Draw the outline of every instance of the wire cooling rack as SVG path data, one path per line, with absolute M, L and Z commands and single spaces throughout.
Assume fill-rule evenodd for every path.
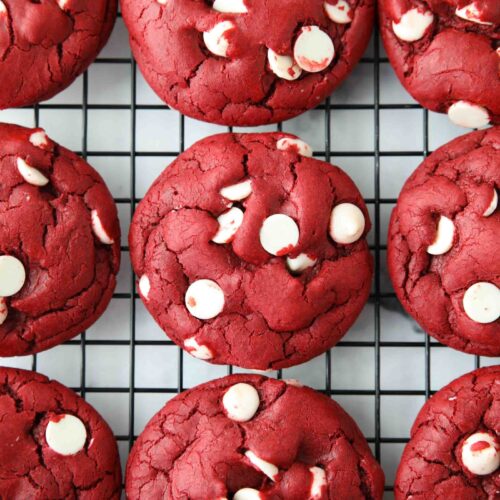
M 429 339 L 402 310 L 388 280 L 385 263 L 387 223 L 401 186 L 412 171 L 432 150 L 465 131 L 450 124 L 445 116 L 425 111 L 408 96 L 395 77 L 376 33 L 365 56 L 347 81 L 324 104 L 302 116 L 279 125 L 234 131 L 255 131 L 282 130 L 297 134 L 312 145 L 315 156 L 341 166 L 359 185 L 370 211 L 374 226 L 368 240 L 375 259 L 375 275 L 371 297 L 361 316 L 337 347 L 304 365 L 267 374 L 271 376 L 295 378 L 334 397 L 357 421 L 385 470 L 387 498 L 391 498 L 394 474 L 412 422 L 425 399 L 452 379 L 479 366 L 499 363 L 500 359 L 480 358 L 456 352 Z M 132 443 L 151 416 L 179 392 L 195 385 L 239 370 L 231 367 L 215 366 L 195 359 L 184 353 L 160 331 L 144 308 L 135 290 L 127 243 L 128 226 L 136 205 L 157 175 L 181 152 L 198 139 L 227 129 L 186 118 L 162 104 L 145 83 L 130 54 L 125 27 L 120 16 L 110 42 L 90 69 L 68 89 L 53 99 L 36 107 L 0 112 L 0 120 L 28 126 L 42 126 L 53 139 L 84 156 L 103 175 L 118 205 L 122 229 L 122 264 L 116 292 L 104 316 L 80 337 L 36 356 L 0 359 L 0 364 L 37 370 L 64 383 L 85 397 L 109 422 L 117 438 L 123 467 Z

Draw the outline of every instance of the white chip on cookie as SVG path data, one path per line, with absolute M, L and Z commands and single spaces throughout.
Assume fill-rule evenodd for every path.
M 242 210 L 236 207 L 233 207 L 219 216 L 217 219 L 219 227 L 217 232 L 212 239 L 213 242 L 219 244 L 225 244 L 231 241 L 243 222 L 244 214 Z
M 19 292 L 25 283 L 26 277 L 26 272 L 23 263 L 15 257 L 8 255 L 2 255 L 0 258 L 0 297 L 5 297 L 12 296 Z
M 191 315 L 199 319 L 204 320 L 212 319 L 220 314 L 223 310 L 225 301 L 224 292 L 216 282 L 208 279 L 202 279 L 193 282 L 188 288 L 185 295 L 185 305 Z
M 455 124 L 467 128 L 478 128 L 483 127 L 489 124 L 490 120 L 489 113 L 485 107 L 465 101 L 461 100 L 452 104 L 449 108 L 447 112 L 449 119 Z
M 492 197 L 490 202 L 488 206 L 484 212 L 483 211 L 483 216 L 487 217 L 493 214 L 497 208 L 498 202 L 498 195 L 497 190 L 493 187 Z
M 255 489 L 251 488 L 243 488 L 235 492 L 233 499 L 234 500 L 262 500 L 262 497 L 259 491 Z
M 263 224 L 260 231 L 260 242 L 263 248 L 269 253 L 276 256 L 283 256 L 292 251 L 299 241 L 299 229 L 295 221 L 289 216 L 282 214 L 274 214 L 264 220 Z
M 495 322 L 500 316 L 500 290 L 495 284 L 487 282 L 479 282 L 470 286 L 465 293 L 463 299 L 463 304 L 464 310 L 469 318 L 478 323 L 485 324 Z
M 285 80 L 292 81 L 297 79 L 301 76 L 302 72 L 301 68 L 299 67 L 291 56 L 285 55 L 281 55 L 269 48 L 268 51 L 268 59 L 269 65 L 274 74 L 280 78 Z
M 335 50 L 333 42 L 329 35 L 317 26 L 306 26 L 301 28 L 294 46 L 294 58 L 300 68 L 308 72 L 314 73 L 323 71 L 330 65 L 335 55 Z
M 211 350 L 205 345 L 201 345 L 197 342 L 195 337 L 190 337 L 184 341 L 184 348 L 195 358 L 204 360 L 208 360 L 213 358 L 213 354 Z
M 5 3 L 1 0 L 0 1 L 0 16 L 5 15 L 8 13 Z
M 277 141 L 276 145 L 278 150 L 287 151 L 292 151 L 296 152 L 300 155 L 306 157 L 312 157 L 313 153 L 312 148 L 303 140 L 290 137 L 283 137 Z
M 455 228 L 454 224 L 452 220 L 444 216 L 440 216 L 437 226 L 436 235 L 434 240 L 432 244 L 427 247 L 427 253 L 434 255 L 441 255 L 446 253 L 452 248 L 455 234 Z
M 418 8 L 412 8 L 403 14 L 398 22 L 393 21 L 392 26 L 395 35 L 401 40 L 408 42 L 413 42 L 421 39 L 429 27 L 433 23 L 434 19 L 433 13 L 427 10 L 423 11 Z
M 0 326 L 4 323 L 7 318 L 8 314 L 8 310 L 7 303 L 4 297 L 0 297 Z
M 352 10 L 349 4 L 346 0 L 339 0 L 334 4 L 328 2 L 324 2 L 324 7 L 327 14 L 330 19 L 334 22 L 338 24 L 349 24 L 352 20 Z
M 309 469 L 313 477 L 310 492 L 310 500 L 319 499 L 323 497 L 324 490 L 327 485 L 326 476 L 324 469 L 315 466 Z
M 143 274 L 139 280 L 139 288 L 140 292 L 144 299 L 148 300 L 150 290 L 151 286 L 150 281 L 147 275 Z
M 317 260 L 304 253 L 300 253 L 297 257 L 293 258 L 287 257 L 286 261 L 288 269 L 293 273 L 300 273 L 313 266 L 316 264 Z
M 349 244 L 358 240 L 363 234 L 365 227 L 365 219 L 362 211 L 356 205 L 349 203 L 341 203 L 333 208 L 330 219 L 329 228 L 329 232 L 332 239 L 336 242 L 342 244 Z
M 93 232 L 102 243 L 108 245 L 113 245 L 114 241 L 108 234 L 105 230 L 97 211 L 95 209 L 91 211 L 91 223 Z
M 18 171 L 25 181 L 30 184 L 37 186 L 44 186 L 49 183 L 49 179 L 45 176 L 37 169 L 29 165 L 25 160 L 21 158 L 17 158 L 17 165 Z
M 251 420 L 257 411 L 260 404 L 260 398 L 257 390 L 252 385 L 245 383 L 239 383 L 230 387 L 225 393 L 223 397 L 222 403 L 228 417 L 232 420 L 239 422 L 245 422 Z
M 461 456 L 464 466 L 473 474 L 482 476 L 491 474 L 497 470 L 500 466 L 500 444 L 494 435 L 486 432 L 478 432 L 468 437 L 463 443 Z
M 253 452 L 249 450 L 245 452 L 245 455 L 255 467 L 272 480 L 274 481 L 279 472 L 279 470 L 275 465 L 268 462 L 264 460 L 259 457 Z
M 246 180 L 230 186 L 225 187 L 220 190 L 220 194 L 225 198 L 231 201 L 240 201 L 247 198 L 252 192 L 252 184 L 250 179 Z
M 29 141 L 33 146 L 44 149 L 49 145 L 49 140 L 45 132 L 45 131 L 40 129 L 32 133 L 29 138 Z
M 479 10 L 476 2 L 471 3 L 460 8 L 456 8 L 455 15 L 465 20 L 484 25 L 493 25 L 494 23 L 487 21 L 483 21 L 481 18 L 481 14 Z
M 76 454 L 84 448 L 87 437 L 86 429 L 82 421 L 78 418 L 69 414 L 59 415 L 52 418 L 49 422 L 46 429 L 45 437 L 48 445 L 52 450 L 61 455 L 67 456 Z
M 218 56 L 227 57 L 229 46 L 228 34 L 235 29 L 235 24 L 230 21 L 222 21 L 214 26 L 211 30 L 203 33 L 203 39 L 206 46 L 209 51 Z
M 244 0 L 215 0 L 213 4 L 213 9 L 219 12 L 226 13 L 233 13 L 238 14 L 247 13 L 248 10 L 245 4 Z

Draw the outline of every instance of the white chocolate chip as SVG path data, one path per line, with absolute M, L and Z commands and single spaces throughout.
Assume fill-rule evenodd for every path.
M 402 15 L 400 21 L 396 23 L 393 21 L 392 25 L 395 35 L 400 39 L 407 42 L 411 42 L 419 40 L 423 37 L 427 29 L 433 22 L 434 16 L 431 12 L 427 10 L 423 12 L 417 8 L 412 8 Z
M 169 0 L 156 0 L 157 2 L 158 3 L 162 5 L 166 5 L 167 4 Z
M 478 323 L 484 324 L 496 321 L 500 315 L 500 289 L 492 283 L 486 282 L 479 282 L 470 286 L 465 293 L 463 299 L 463 305 L 465 312 L 469 318 Z
M 184 348 L 194 357 L 198 359 L 204 360 L 208 360 L 213 358 L 213 354 L 211 350 L 207 346 L 198 344 L 195 337 L 190 337 L 184 341 Z
M 303 387 L 303 384 L 299 381 L 296 379 L 283 379 L 283 383 L 284 382 L 288 385 L 296 387 Z
M 221 313 L 224 307 L 225 299 L 223 291 L 217 283 L 211 280 L 206 279 L 202 279 L 193 282 L 188 288 L 185 295 L 185 304 L 191 315 L 199 319 L 204 320 L 212 319 Z
M 217 220 L 219 224 L 219 228 L 212 240 L 214 243 L 221 244 L 225 244 L 231 241 L 243 222 L 244 214 L 242 210 L 236 207 L 233 207 L 219 216 Z
M 247 13 L 248 10 L 243 0 L 215 0 L 213 4 L 213 9 L 219 12 L 226 13 L 234 13 L 238 14 L 243 13 Z
M 317 261 L 317 259 L 309 257 L 306 253 L 300 253 L 297 257 L 293 258 L 287 257 L 286 262 L 288 267 L 291 272 L 296 273 L 300 273 L 311 267 L 315 265 Z
M 0 1 L 0 15 L 7 14 L 8 12 L 6 7 L 3 1 L 1 0 Z
M 270 67 L 274 74 L 280 78 L 290 81 L 298 79 L 301 75 L 302 71 L 300 67 L 295 63 L 294 59 L 290 56 L 277 54 L 276 52 L 269 48 L 268 51 L 268 60 Z
M 294 46 L 294 57 L 299 67 L 306 71 L 313 73 L 325 70 L 331 63 L 335 55 L 335 51 L 333 42 L 329 35 L 323 31 L 317 26 L 304 26 L 300 31 Z
M 482 21 L 480 17 L 480 13 L 475 2 L 473 2 L 459 9 L 458 6 L 455 12 L 455 15 L 465 20 L 484 25 L 493 25 L 494 23 L 486 21 Z
M 252 385 L 244 383 L 238 383 L 229 388 L 224 394 L 222 402 L 228 417 L 232 420 L 239 422 L 245 422 L 252 419 L 257 411 L 260 404 L 260 400 L 258 392 Z
M 28 183 L 37 186 L 43 186 L 48 185 L 49 179 L 43 175 L 40 171 L 35 168 L 28 165 L 26 161 L 21 158 L 17 158 L 17 167 L 20 174 L 24 179 Z
M 108 234 L 105 230 L 100 219 L 98 215 L 97 210 L 91 210 L 91 221 L 92 229 L 95 234 L 100 241 L 104 244 L 110 245 L 114 243 L 114 241 Z
M 67 456 L 76 454 L 84 448 L 87 436 L 86 428 L 80 419 L 70 414 L 60 415 L 48 423 L 45 436 L 48 445 L 52 450 L 61 455 Z
M 5 321 L 8 315 L 8 310 L 6 301 L 4 297 L 0 297 L 0 325 L 2 325 Z
M 260 458 L 253 452 L 249 450 L 245 452 L 245 455 L 255 467 L 272 480 L 274 481 L 280 470 L 274 465 Z
M 485 432 L 478 432 L 468 437 L 463 444 L 462 451 L 462 461 L 465 467 L 472 473 L 476 475 L 487 475 L 496 471 L 500 466 L 500 445 L 494 436 Z
M 251 180 L 249 179 L 239 183 L 220 189 L 220 194 L 225 198 L 232 201 L 240 201 L 248 197 L 252 192 L 252 187 Z
M 67 8 L 67 4 L 68 6 L 70 0 L 57 0 L 57 2 L 61 10 L 65 10 Z
M 493 193 L 491 201 L 489 205 L 485 211 L 483 212 L 483 216 L 487 217 L 493 214 L 495 211 L 497 207 L 498 201 L 498 196 L 497 192 L 495 188 L 493 188 Z
M 144 298 L 144 299 L 148 300 L 150 290 L 151 286 L 150 281 L 147 275 L 145 274 L 143 275 L 142 275 L 139 281 L 139 289 L 141 294 Z
M 365 227 L 365 219 L 363 213 L 356 205 L 349 203 L 341 203 L 333 208 L 330 219 L 329 228 L 330 235 L 335 242 L 342 244 L 349 244 L 358 240 L 363 234 Z
M 324 5 L 325 10 L 329 18 L 334 22 L 338 24 L 347 24 L 352 21 L 351 14 L 351 8 L 346 0 L 338 0 L 335 5 L 325 2 Z
M 227 53 L 229 48 L 229 41 L 226 34 L 235 28 L 234 22 L 228 21 L 222 21 L 214 26 L 211 30 L 203 33 L 204 42 L 209 51 L 218 56 L 227 57 Z
M 49 141 L 47 136 L 44 130 L 37 130 L 31 134 L 29 138 L 29 142 L 34 146 L 39 148 L 44 149 L 49 145 Z
M 454 239 L 455 231 L 455 227 L 453 221 L 448 218 L 444 216 L 440 216 L 437 227 L 436 235 L 434 240 L 432 244 L 427 247 L 427 253 L 434 255 L 441 255 L 446 253 L 452 248 Z
M 292 218 L 283 214 L 274 214 L 264 220 L 263 224 L 260 231 L 260 242 L 263 248 L 269 253 L 276 256 L 282 256 L 288 254 L 297 244 L 299 240 L 299 228 Z
M 312 148 L 304 141 L 300 139 L 296 139 L 289 137 L 283 137 L 277 141 L 276 145 L 278 150 L 287 151 L 295 151 L 300 155 L 306 157 L 312 157 L 313 153 Z
M 456 102 L 450 106 L 447 113 L 450 120 L 457 125 L 468 128 L 479 128 L 488 125 L 490 121 L 489 113 L 484 107 L 461 100 Z
M 313 476 L 310 493 L 310 499 L 315 499 L 322 498 L 322 494 L 325 486 L 327 485 L 326 476 L 324 469 L 317 467 L 312 467 L 309 469 Z
M 3 255 L 0 258 L 0 297 L 5 297 L 12 296 L 19 292 L 25 283 L 26 277 L 26 271 L 21 261 L 13 256 Z
M 244 488 L 239 490 L 233 495 L 233 500 L 262 500 L 262 498 L 259 491 L 255 489 L 251 488 Z

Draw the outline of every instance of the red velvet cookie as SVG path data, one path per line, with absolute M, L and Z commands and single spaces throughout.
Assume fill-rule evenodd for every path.
M 332 347 L 345 333 L 359 314 L 369 296 L 372 273 L 372 260 L 365 237 L 370 227 L 369 217 L 361 195 L 350 178 L 338 168 L 310 157 L 312 153 L 308 145 L 290 135 L 274 134 L 222 134 L 202 140 L 185 152 L 161 174 L 137 208 L 132 222 L 129 239 L 132 264 L 139 279 L 139 291 L 146 306 L 159 324 L 175 342 L 198 358 L 256 369 L 282 368 L 304 362 Z
M 106 42 L 114 24 L 117 8 L 117 0 L 0 0 L 0 108 L 5 108 L 32 105 L 50 98 L 70 85 L 93 61 Z
M 87 403 L 68 388 L 37 373 L 0 367 L 0 498 L 9 500 L 78 498 L 84 500 L 120 499 L 121 473 L 117 446 L 111 430 L 99 414 Z
M 160 97 L 170 106 L 191 117 L 219 124 L 245 126 L 266 124 L 286 120 L 320 104 L 345 79 L 364 52 L 372 31 L 374 0 L 174 0 L 121 0 L 124 19 L 129 31 L 132 50 L 146 79 Z
M 412 96 L 423 106 L 433 111 L 447 113 L 453 123 L 466 127 L 477 128 L 491 123 L 500 124 L 500 78 L 499 74 L 500 54 L 499 44 L 500 36 L 500 2 L 496 0 L 379 0 L 379 7 L 382 37 L 389 58 L 401 82 Z
M 50 140 L 41 129 L 28 129 L 12 125 L 0 124 L 0 167 L 3 175 L 0 184 L 0 356 L 22 355 L 42 351 L 77 335 L 94 323 L 104 310 L 112 297 L 120 260 L 120 233 L 116 207 L 112 197 L 99 174 L 78 156 Z
M 498 191 L 500 184 L 500 126 L 484 131 L 474 132 L 458 138 L 437 150 L 423 162 L 406 182 L 391 217 L 388 244 L 388 267 L 396 294 L 409 314 L 414 317 L 424 330 L 441 342 L 465 352 L 489 356 L 500 356 L 500 260 L 496 257 L 500 247 L 500 213 L 497 209 Z
M 411 438 L 404 451 L 398 470 L 394 490 L 396 499 L 427 500 L 432 499 L 491 500 L 498 498 L 500 487 L 500 365 L 477 370 L 458 378 L 435 394 L 422 408 L 411 430 Z
M 292 381 L 280 381 L 256 375 L 233 375 L 209 382 L 178 395 L 154 416 L 136 442 L 128 460 L 126 478 L 126 497 L 131 500 L 146 498 L 185 499 L 283 500 L 370 499 L 382 499 L 384 483 L 384 473 L 372 455 L 367 443 L 356 424 L 338 404 L 328 397 Z

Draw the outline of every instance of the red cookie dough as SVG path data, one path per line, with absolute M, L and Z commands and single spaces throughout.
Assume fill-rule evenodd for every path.
M 498 192 L 500 185 L 500 126 L 484 131 L 474 132 L 458 138 L 440 148 L 426 159 L 405 183 L 391 218 L 388 242 L 388 267 L 396 294 L 409 314 L 414 317 L 424 330 L 441 342 L 461 351 L 488 356 L 500 356 L 500 290 L 500 260 L 496 257 L 500 247 L 500 212 L 497 208 Z M 467 306 L 471 304 L 473 310 L 479 302 L 471 302 L 469 289 L 477 283 L 488 283 L 494 294 L 488 302 L 482 301 L 490 310 L 480 310 L 486 321 L 480 322 Z M 438 238 L 445 245 L 438 255 L 429 254 L 428 248 Z M 439 225 L 442 217 L 447 218 L 452 232 Z
M 411 430 L 411 438 L 404 451 L 397 473 L 394 490 L 396 499 L 426 500 L 431 498 L 436 499 L 490 500 L 497 499 L 500 489 L 500 471 L 498 467 L 492 472 L 485 474 L 489 470 L 483 470 L 481 474 L 473 473 L 465 464 L 484 465 L 488 463 L 493 470 L 500 460 L 500 365 L 477 370 L 458 378 L 435 394 L 422 408 Z M 467 455 L 466 447 L 469 439 L 477 433 L 484 439 L 473 449 L 474 453 Z M 486 451 L 489 455 L 486 459 L 479 456 Z M 493 447 L 488 441 L 494 442 Z
M 226 125 L 251 126 L 277 122 L 291 118 L 317 106 L 346 78 L 363 54 L 372 32 L 374 0 L 366 0 L 210 0 L 121 0 L 123 18 L 129 31 L 132 50 L 144 76 L 155 91 L 168 105 L 193 118 Z M 315 35 L 311 45 L 318 57 L 308 61 L 301 60 L 302 49 L 294 56 L 297 41 L 303 27 L 314 27 Z M 221 33 L 216 32 L 207 45 L 203 37 L 221 22 Z M 278 68 L 272 71 L 268 55 Z M 307 70 L 302 71 L 297 62 Z M 208 49 L 215 45 L 215 52 Z M 331 50 L 332 40 L 335 54 Z M 220 12 L 228 9 L 234 12 Z
M 290 135 L 271 133 L 267 134 L 221 134 L 201 140 L 185 152 L 160 175 L 138 206 L 133 219 L 129 237 L 132 265 L 139 278 L 139 290 L 145 305 L 169 337 L 196 357 L 220 364 L 227 363 L 254 369 L 277 369 L 302 363 L 324 352 L 338 342 L 358 316 L 369 295 L 372 273 L 372 260 L 365 237 L 370 228 L 369 216 L 361 195 L 351 179 L 337 167 L 304 155 L 312 154 L 308 145 Z M 329 233 L 332 208 L 348 208 L 347 215 L 340 213 L 333 231 L 343 232 L 342 222 L 347 221 L 356 232 L 347 245 L 335 242 Z M 237 218 L 233 226 L 229 225 L 222 241 L 218 240 L 221 214 L 227 213 L 230 208 Z
M 50 140 L 41 129 L 30 129 L 0 123 L 0 167 L 3 175 L 0 184 L 0 356 L 24 355 L 47 349 L 79 334 L 94 323 L 106 308 L 114 291 L 120 258 L 120 232 L 116 207 L 110 193 L 99 174 L 81 158 Z M 17 286 L 7 290 L 14 277 L 18 279 Z
M 325 500 L 329 498 L 348 499 L 381 499 L 383 494 L 384 474 L 357 425 L 341 407 L 329 397 L 302 386 L 295 381 L 280 381 L 256 375 L 232 375 L 202 385 L 178 395 L 153 417 L 134 445 L 127 464 L 126 481 L 127 498 L 133 500 L 141 498 L 190 499 L 195 500 L 232 498 L 270 500 Z M 235 493 L 245 488 L 255 489 L 254 496 L 240 496 Z
M 433 111 L 448 113 L 453 123 L 472 128 L 480 127 L 489 123 L 500 124 L 500 76 L 499 72 L 500 56 L 499 46 L 500 34 L 500 2 L 496 0 L 379 0 L 379 10 L 382 38 L 391 63 L 404 87 L 421 105 Z
M 35 372 L 0 367 L 0 498 L 13 500 L 78 498 L 84 500 L 119 499 L 121 488 L 121 472 L 117 446 L 112 431 L 99 414 L 85 401 L 63 385 Z M 68 454 L 71 445 L 75 453 Z
M 82 73 L 88 68 L 108 39 L 115 21 L 118 0 L 0 0 L 0 109 L 32 105 L 50 98 L 67 87 Z

